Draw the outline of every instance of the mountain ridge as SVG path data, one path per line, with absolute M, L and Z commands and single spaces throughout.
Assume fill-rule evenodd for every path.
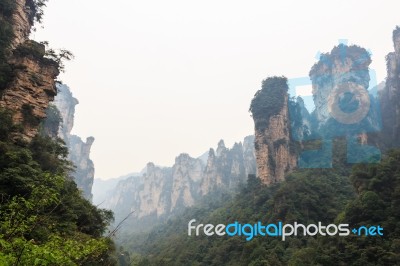
M 178 155 L 172 167 L 160 167 L 148 162 L 146 172 L 141 176 L 129 177 L 118 182 L 114 190 L 104 202 L 102 206 L 114 211 L 117 222 L 121 220 L 130 212 L 134 212 L 129 222 L 139 227 L 144 224 L 147 228 L 159 221 L 170 217 L 195 204 L 205 195 L 221 190 L 235 190 L 238 186 L 246 181 L 248 174 L 256 174 L 254 147 L 254 136 L 247 136 L 242 143 L 235 143 L 231 149 L 225 147 L 224 141 L 220 141 L 215 152 L 212 147 L 208 154 L 207 163 L 200 157 L 194 158 L 185 153 Z

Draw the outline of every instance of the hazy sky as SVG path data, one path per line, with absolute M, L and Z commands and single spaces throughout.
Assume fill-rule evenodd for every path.
M 289 78 L 306 77 L 310 68 L 316 61 L 317 52 L 329 52 L 340 39 L 348 39 L 349 44 L 357 44 L 371 50 L 373 62 L 371 67 L 377 70 L 379 81 L 385 78 L 385 55 L 393 49 L 391 32 L 400 22 L 400 1 L 284 1 L 180 0 L 150 0 L 146 1 L 126 0 L 50 0 L 46 9 L 43 26 L 32 36 L 38 40 L 48 40 L 53 48 L 67 48 L 75 54 L 75 60 L 66 64 L 66 73 L 61 75 L 62 81 L 69 85 L 74 95 L 81 103 L 77 106 L 74 133 L 84 138 L 91 136 L 96 137 L 91 156 L 96 166 L 96 178 L 109 178 L 140 170 L 150 161 L 160 165 L 171 166 L 179 153 L 186 152 L 194 157 L 200 155 L 223 138 L 228 146 L 253 133 L 253 122 L 248 111 L 250 101 L 264 78 L 273 75 L 284 75 Z

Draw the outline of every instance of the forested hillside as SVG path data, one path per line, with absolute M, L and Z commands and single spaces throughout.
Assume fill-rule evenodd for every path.
M 149 234 L 121 236 L 120 243 L 130 254 L 130 260 L 140 265 L 340 265 L 400 265 L 400 259 L 400 151 L 396 145 L 399 137 L 399 102 L 393 102 L 399 97 L 400 28 L 396 27 L 393 33 L 394 51 L 387 56 L 387 83 L 379 89 L 371 81 L 370 70 L 371 56 L 365 49 L 355 45 L 349 46 L 341 44 L 333 48 L 329 53 L 323 54 L 310 71 L 315 107 L 311 112 L 306 111 L 302 98 L 290 98 L 287 92 L 289 87 L 286 77 L 270 77 L 263 81 L 261 89 L 255 94 L 250 107 L 255 124 L 255 150 L 257 158 L 258 176 L 249 175 L 247 183 L 236 196 L 222 194 L 205 197 L 202 205 L 187 209 L 185 213 L 158 226 Z M 349 230 L 342 235 L 321 233 L 292 235 L 286 238 L 262 234 L 250 225 L 259 226 L 259 222 L 264 224 L 345 225 Z M 231 236 L 227 227 L 223 235 L 206 235 L 206 226 L 230 225 L 236 223 L 244 225 Z M 248 231 L 244 231 L 245 224 L 249 224 Z
M 258 178 L 250 176 L 247 185 L 233 198 L 221 196 L 219 200 L 206 203 L 203 206 L 189 209 L 180 217 L 160 226 L 148 236 L 131 238 L 125 242 L 125 248 L 131 250 L 131 259 L 142 265 L 350 265 L 398 265 L 400 261 L 399 249 L 400 239 L 399 225 L 400 215 L 398 208 L 400 197 L 400 150 L 388 152 L 381 164 L 371 165 L 359 165 L 352 169 L 346 168 L 339 171 L 325 170 L 307 170 L 294 172 L 283 182 L 270 187 L 262 186 Z M 247 242 L 245 236 L 225 237 L 187 236 L 188 221 L 192 219 L 196 219 L 198 223 L 207 223 L 218 224 L 238 221 L 242 223 L 277 222 L 291 223 L 295 221 L 306 224 L 322 222 L 324 224 L 346 222 L 350 223 L 350 228 L 361 225 L 381 225 L 385 232 L 383 237 L 372 237 L 351 235 L 347 237 L 325 236 L 312 237 L 292 236 L 283 241 L 278 237 L 266 237 L 258 236 Z
M 49 132 L 58 130 L 61 122 L 60 113 L 48 106 L 56 92 L 56 77 L 63 66 L 62 59 L 67 59 L 69 52 L 58 54 L 51 50 L 45 50 L 45 45 L 29 40 L 28 36 L 35 21 L 40 22 L 45 1 L 39 0 L 16 1 L 0 0 L 0 7 L 0 218 L 0 265 L 115 265 L 117 260 L 113 257 L 114 245 L 110 238 L 104 236 L 108 226 L 113 219 L 113 212 L 96 208 L 84 197 L 70 176 L 75 167 L 67 160 L 68 152 L 64 142 L 56 137 L 48 137 Z M 50 117 L 45 124 L 43 118 L 47 116 Z

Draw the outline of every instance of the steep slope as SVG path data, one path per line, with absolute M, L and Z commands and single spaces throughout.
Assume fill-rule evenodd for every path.
M 34 21 L 34 18 L 37 13 L 37 7 L 33 1 L 29 0 L 15 0 L 13 8 L 10 9 L 11 14 L 3 13 L 1 19 L 7 21 L 11 21 L 12 33 L 13 37 L 8 45 L 4 54 L 4 58 L 8 63 L 10 70 L 8 77 L 8 82 L 1 88 L 0 99 L 0 107 L 13 111 L 13 122 L 22 125 L 22 132 L 16 135 L 29 142 L 37 133 L 39 124 L 41 119 L 45 118 L 47 109 L 49 102 L 53 100 L 57 92 L 56 90 L 55 81 L 59 73 L 59 64 L 53 60 L 49 59 L 45 57 L 45 46 L 28 39 L 29 34 Z
M 381 102 L 383 129 L 383 135 L 381 139 L 385 144 L 386 147 L 400 146 L 400 139 L 398 138 L 400 131 L 400 27 L 396 27 L 393 33 L 394 52 L 389 53 L 386 58 L 387 62 L 387 75 L 385 87 L 379 93 Z
M 69 152 L 68 158 L 76 167 L 72 175 L 78 187 L 83 193 L 84 197 L 90 200 L 92 199 L 92 191 L 91 193 L 94 177 L 94 172 L 95 170 L 93 162 L 90 158 L 90 150 L 94 141 L 94 137 L 88 137 L 85 142 L 78 136 L 71 134 L 74 123 L 75 106 L 79 103 L 77 99 L 74 98 L 69 88 L 65 85 L 58 85 L 58 93 L 54 100 L 54 104 L 60 112 L 62 122 L 58 131 L 58 136 L 65 141 Z
M 259 140 L 255 140 L 257 157 L 264 151 L 261 169 L 266 166 L 270 172 L 272 163 L 268 163 L 270 153 L 273 157 L 274 162 L 279 155 L 272 150 L 276 133 L 285 136 L 295 121 L 296 129 L 306 126 L 311 131 L 306 134 L 292 129 L 291 133 L 301 133 L 299 139 L 314 140 L 322 142 L 331 137 L 333 147 L 330 151 L 334 167 L 330 169 L 295 169 L 282 180 L 268 186 L 262 185 L 260 181 L 274 180 L 275 176 L 266 175 L 266 179 L 261 180 L 251 175 L 246 185 L 235 198 L 224 197 L 190 209 L 146 234 L 126 237 L 123 242 L 126 248 L 144 257 L 136 257 L 138 265 L 333 265 L 400 265 L 399 247 L 400 239 L 400 149 L 384 152 L 380 163 L 364 163 L 353 166 L 348 162 L 349 144 L 348 137 L 359 133 L 359 146 L 366 146 L 372 135 L 376 134 L 374 141 L 380 148 L 383 141 L 393 147 L 399 139 L 400 103 L 400 73 L 399 68 L 400 30 L 397 26 L 393 35 L 395 52 L 388 55 L 388 77 L 384 88 L 373 88 L 379 90 L 382 112 L 376 111 L 378 98 L 369 89 L 370 111 L 357 123 L 339 125 L 331 114 L 329 98 L 336 86 L 352 82 L 358 84 L 361 91 L 371 87 L 368 67 L 370 60 L 365 49 L 355 46 L 349 48 L 347 56 L 339 51 L 344 47 L 335 47 L 330 53 L 324 54 L 311 72 L 317 109 L 310 115 L 304 108 L 302 101 L 289 100 L 289 108 L 295 108 L 298 116 L 292 116 L 290 124 L 283 119 L 288 117 L 281 111 L 287 101 L 285 79 L 275 78 L 266 79 L 275 82 L 274 90 L 259 91 L 254 98 L 251 109 L 256 128 L 260 133 Z M 195 224 L 225 224 L 237 222 L 256 226 L 258 222 L 267 223 L 346 224 L 352 229 L 347 237 L 309 234 L 306 238 L 302 233 L 294 234 L 283 241 L 272 235 L 266 236 L 257 229 L 249 226 L 249 230 L 235 228 L 236 236 L 207 236 L 200 231 L 200 236 L 188 235 L 188 222 L 196 218 Z M 338 96 L 343 103 L 340 107 L 352 114 L 355 100 L 364 100 L 357 93 L 355 97 Z M 378 225 L 384 228 L 383 236 L 368 232 L 362 233 L 361 229 L 373 225 Z M 378 115 L 382 115 L 384 127 L 380 133 L 376 131 L 380 123 Z M 274 119 L 280 121 L 280 131 L 273 127 Z M 307 142 L 301 142 L 300 149 L 309 148 Z M 246 235 L 251 235 L 252 239 L 246 242 Z M 258 144 L 264 145 L 260 151 Z
M 319 169 L 310 169 L 303 171 L 294 170 L 289 179 L 269 186 L 262 186 L 259 179 L 250 177 L 247 184 L 234 198 L 224 197 L 199 206 L 187 209 L 184 213 L 159 226 L 146 235 L 133 235 L 123 239 L 123 246 L 133 253 L 138 253 L 142 257 L 134 257 L 139 265 L 275 265 L 281 266 L 288 265 L 399 265 L 400 257 L 398 252 L 400 236 L 400 214 L 398 205 L 400 184 L 400 150 L 386 154 L 381 164 L 361 165 L 352 170 L 334 169 L 323 171 Z M 279 221 L 289 224 L 296 222 L 300 224 L 331 224 L 348 223 L 351 228 L 379 223 L 384 229 L 384 237 L 376 236 L 358 236 L 352 233 L 348 236 L 305 236 L 301 233 L 291 235 L 283 241 L 280 236 L 264 236 L 250 229 L 246 234 L 231 236 L 205 236 L 201 229 L 199 236 L 188 236 L 188 222 L 196 218 L 195 225 L 204 224 L 228 224 L 236 222 L 252 224 L 275 224 Z M 246 241 L 248 234 L 253 236 L 252 240 Z
M 129 213 L 133 211 L 133 218 L 129 221 L 135 225 L 134 229 L 131 225 L 128 230 L 137 230 L 141 228 L 150 226 L 161 219 L 164 219 L 182 211 L 186 207 L 192 206 L 204 196 L 222 190 L 232 190 L 238 187 L 239 184 L 244 183 L 248 174 L 255 174 L 256 168 L 253 142 L 254 137 L 250 136 L 245 138 L 244 143 L 236 143 L 231 150 L 226 148 L 223 141 L 220 141 L 216 153 L 212 148 L 209 153 L 207 164 L 198 158 L 193 158 L 186 154 L 179 155 L 175 160 L 175 164 L 171 167 L 159 167 L 150 162 L 147 166 L 146 173 L 142 176 L 131 177 L 119 182 L 109 198 L 105 201 L 103 206 L 114 211 L 117 221 L 119 221 Z
M 268 185 L 283 181 L 286 175 L 297 167 L 306 168 L 332 168 L 332 140 L 339 138 L 346 138 L 348 151 L 346 163 L 363 163 L 371 160 L 379 161 L 380 153 L 376 147 L 369 146 L 370 142 L 369 134 L 379 132 L 381 128 L 379 106 L 377 95 L 367 90 L 371 86 L 377 85 L 370 82 L 369 66 L 371 62 L 370 54 L 363 48 L 354 45 L 350 46 L 341 44 L 332 49 L 329 53 L 322 54 L 319 60 L 311 69 L 310 74 L 313 90 L 313 96 L 315 108 L 311 115 L 304 106 L 304 102 L 299 96 L 296 100 L 288 97 L 288 90 L 287 79 L 283 77 L 270 77 L 263 81 L 262 88 L 255 94 L 250 107 L 255 125 L 255 144 L 257 160 L 258 174 L 264 184 Z
M 92 191 L 93 197 L 92 201 L 94 205 L 101 205 L 109 196 L 115 188 L 119 182 L 124 180 L 130 177 L 136 176 L 140 176 L 142 174 L 140 173 L 131 173 L 120 177 L 108 179 L 104 180 L 99 178 L 95 178 L 93 182 Z
M 263 81 L 261 90 L 256 93 L 252 101 L 250 109 L 255 123 L 255 148 L 257 161 L 258 175 L 264 184 L 269 185 L 284 180 L 286 174 L 296 167 L 297 162 L 297 158 L 290 146 L 290 126 L 288 106 L 288 90 L 287 79 L 283 77 L 272 77 Z
M 216 188 L 222 187 L 228 189 L 234 189 L 240 183 L 244 182 L 249 174 L 255 174 L 257 170 L 256 169 L 254 146 L 254 136 L 249 136 L 244 139 L 243 143 L 235 143 L 231 149 L 226 148 L 223 139 L 218 143 L 218 147 L 215 154 L 214 149 L 210 149 L 207 163 L 203 172 L 202 180 L 200 186 L 200 195 L 203 196 L 211 192 Z
M 0 265 L 116 265 L 112 252 L 114 247 L 111 238 L 103 237 L 112 217 L 111 211 L 97 209 L 82 197 L 74 182 L 69 177 L 70 163 L 67 159 L 68 150 L 59 139 L 49 137 L 46 133 L 56 135 L 60 122 L 58 109 L 48 105 L 56 93 L 55 80 L 62 65 L 61 59 L 54 52 L 46 53 L 44 45 L 28 40 L 28 36 L 34 21 L 39 22 L 46 0 L 0 0 L 0 193 L 2 197 L 0 208 Z M 48 115 L 52 116 L 45 131 L 43 118 Z
M 332 97 L 335 91 L 341 85 L 350 82 L 359 85 L 366 90 L 369 86 L 370 79 L 368 66 L 372 63 L 369 53 L 365 49 L 355 45 L 349 46 L 342 44 L 331 49 L 331 52 L 321 55 L 319 60 L 311 69 L 309 74 L 312 81 L 313 92 L 315 107 L 315 115 L 321 126 L 334 116 L 332 108 L 334 97 Z

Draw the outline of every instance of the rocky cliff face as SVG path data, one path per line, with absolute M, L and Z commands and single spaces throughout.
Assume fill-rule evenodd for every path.
M 33 5 L 32 0 L 15 0 L 16 7 L 14 12 L 12 16 L 14 21 L 13 25 L 14 39 L 11 44 L 12 48 L 16 48 L 19 45 L 25 42 L 28 38 L 32 28 L 33 24 L 33 18 L 32 18 L 34 10 L 30 9 Z
M 37 133 L 40 120 L 46 117 L 46 110 L 50 101 L 52 101 L 57 92 L 55 85 L 55 80 L 59 73 L 58 64 L 50 59 L 45 58 L 45 46 L 28 39 L 33 22 L 34 10 L 30 9 L 35 6 L 31 0 L 15 0 L 16 6 L 12 15 L 12 24 L 13 38 L 9 46 L 7 60 L 13 71 L 13 77 L 2 90 L 0 96 L 0 107 L 11 110 L 14 114 L 13 119 L 16 124 L 22 124 L 23 131 L 20 137 L 29 142 Z
M 253 142 L 254 138 L 252 135 L 245 138 L 244 143 L 235 143 L 231 150 L 226 148 L 224 143 L 221 139 L 215 154 L 214 149 L 210 149 L 207 163 L 204 170 L 204 176 L 203 176 L 200 188 L 200 195 L 205 195 L 220 187 L 231 189 L 235 188 L 239 184 L 246 181 L 247 176 L 250 174 L 256 174 L 255 159 L 254 146 Z
M 256 130 L 255 139 L 257 164 L 258 166 L 258 175 L 264 184 L 268 185 L 274 183 L 279 182 L 284 180 L 286 174 L 290 171 L 295 168 L 297 161 L 297 157 L 291 153 L 289 145 L 290 139 L 288 132 L 288 113 L 287 106 L 284 106 L 279 114 L 270 118 L 269 127 L 263 131 Z
M 80 102 L 75 98 L 74 98 L 68 86 L 64 85 L 57 86 L 58 91 L 58 95 L 54 98 L 54 104 L 60 112 L 62 120 L 62 124 L 58 130 L 58 134 L 63 140 L 68 140 L 74 125 L 74 121 L 75 109 L 76 105 Z
M 375 132 L 379 129 L 379 123 L 376 100 L 368 91 L 370 81 L 369 68 L 371 61 L 369 53 L 363 48 L 356 46 L 347 46 L 342 44 L 333 48 L 330 53 L 322 54 L 319 61 L 311 68 L 310 75 L 312 83 L 315 109 L 310 115 L 304 105 L 302 98 L 288 100 L 286 79 L 281 77 L 268 78 L 263 82 L 262 89 L 256 93 L 250 108 L 255 124 L 255 143 L 258 171 L 258 175 L 266 185 L 284 180 L 286 174 L 299 165 L 306 167 L 323 168 L 332 166 L 331 151 L 326 143 L 338 137 L 347 137 L 349 145 L 351 139 L 357 138 L 358 142 L 352 143 L 354 149 L 359 148 L 364 150 L 368 149 L 368 133 Z M 311 150 L 303 151 L 308 142 L 320 141 L 321 147 L 315 144 Z M 348 162 L 355 162 L 362 157 L 354 155 L 347 158 Z M 371 157 L 375 150 L 370 149 Z
M 331 140 L 338 137 L 347 137 L 349 147 L 354 151 L 359 148 L 366 150 L 369 142 L 368 133 L 375 132 L 380 130 L 380 121 L 376 96 L 369 88 L 378 84 L 370 84 L 370 79 L 369 66 L 372 62 L 369 54 L 365 49 L 355 45 L 349 46 L 341 44 L 333 48 L 331 52 L 321 55 L 320 60 L 312 68 L 310 72 L 310 77 L 312 81 L 315 109 L 312 115 L 314 119 L 314 128 L 311 129 L 314 135 L 323 140 Z M 355 137 L 359 140 L 351 144 L 349 140 Z M 350 159 L 348 158 L 348 162 L 357 162 L 357 158 Z M 360 156 L 352 156 L 361 159 Z
M 330 53 L 321 55 L 320 60 L 312 68 L 310 72 L 310 76 L 312 83 L 316 118 L 321 125 L 325 123 L 328 119 L 332 117 L 330 108 L 333 104 L 333 102 L 326 102 L 332 100 L 333 100 L 332 94 L 340 84 L 344 84 L 347 82 L 351 82 L 360 85 L 366 90 L 368 89 L 370 80 L 368 68 L 371 62 L 368 52 L 363 48 L 356 46 L 348 46 L 341 44 L 338 46 L 334 47 Z
M 288 87 L 286 78 L 278 77 L 272 77 L 264 81 L 261 90 L 257 92 L 254 98 L 250 109 L 252 113 L 255 124 L 255 146 L 258 175 L 264 184 L 269 185 L 284 180 L 286 174 L 296 167 L 297 161 L 297 156 L 290 150 L 290 127 L 288 105 Z
M 10 110 L 14 111 L 13 119 L 15 123 L 23 125 L 23 132 L 22 137 L 29 142 L 38 132 L 38 126 L 41 120 L 46 117 L 46 110 L 49 103 L 53 100 L 56 93 L 55 84 L 55 80 L 58 74 L 58 68 L 52 64 L 44 63 L 38 59 L 27 56 L 15 56 L 9 60 L 13 65 L 18 67 L 18 70 L 15 70 L 15 75 L 13 80 L 1 94 L 0 102 L 0 106 Z
M 117 219 L 119 219 L 133 210 L 135 218 L 152 217 L 156 217 L 161 216 L 170 211 L 171 201 L 170 195 L 172 188 L 172 168 L 161 168 L 156 166 L 152 163 L 148 163 L 146 173 L 140 177 L 132 177 L 122 181 L 116 186 L 116 194 L 112 195 L 105 203 L 105 206 L 113 210 Z
M 90 157 L 90 150 L 94 141 L 94 137 L 88 137 L 84 142 L 80 137 L 70 134 L 74 124 L 75 107 L 78 103 L 78 99 L 74 98 L 68 87 L 64 85 L 58 85 L 58 95 L 55 97 L 54 104 L 60 112 L 62 119 L 62 123 L 59 129 L 58 136 L 65 141 L 69 151 L 69 159 L 76 167 L 76 168 L 72 175 L 77 185 L 82 191 L 85 198 L 91 200 L 92 196 L 91 190 L 92 188 L 94 177 L 94 165 Z
M 218 144 L 217 153 L 211 148 L 206 165 L 200 158 L 193 158 L 186 154 L 182 154 L 176 157 L 174 166 L 164 168 L 158 167 L 151 163 L 147 164 L 147 170 L 144 175 L 132 177 L 119 182 L 109 198 L 104 204 L 104 207 L 112 209 L 115 213 L 117 222 L 130 212 L 134 211 L 133 215 L 135 226 L 144 227 L 159 219 L 166 218 L 182 210 L 186 207 L 193 206 L 203 196 L 215 191 L 235 189 L 239 184 L 245 182 L 248 174 L 255 174 L 256 167 L 253 141 L 254 137 L 251 136 L 245 138 L 243 143 L 236 143 L 232 149 L 226 148 L 223 141 Z
M 394 52 L 389 53 L 386 58 L 387 62 L 387 77 L 385 86 L 379 93 L 381 103 L 383 128 L 382 142 L 384 142 L 386 147 L 400 146 L 399 133 L 400 135 L 400 64 L 400 27 L 396 27 L 393 33 Z
M 75 135 L 71 135 L 67 144 L 69 151 L 69 160 L 76 166 L 75 171 L 71 174 L 78 187 L 82 192 L 85 198 L 91 201 L 93 196 L 91 191 L 92 189 L 95 172 L 94 162 L 90 158 L 90 151 L 95 138 L 89 137 L 84 141 L 79 137 Z

